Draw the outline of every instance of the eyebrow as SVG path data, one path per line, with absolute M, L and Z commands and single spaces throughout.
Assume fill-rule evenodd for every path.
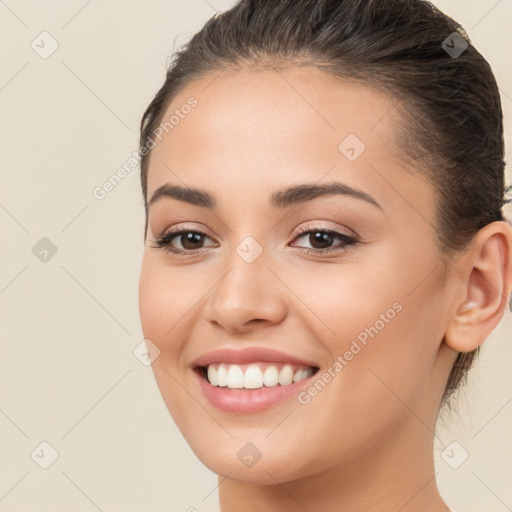
M 340 182 L 332 182 L 323 184 L 302 184 L 293 186 L 273 193 L 270 197 L 270 205 L 274 208 L 283 208 L 307 202 L 319 197 L 329 195 L 342 195 L 352 197 L 366 202 L 382 209 L 381 205 L 369 194 L 361 190 Z M 205 191 L 196 188 L 184 187 L 167 183 L 158 188 L 152 196 L 148 204 L 148 206 L 165 197 L 171 198 L 197 206 L 213 210 L 218 206 L 214 196 Z

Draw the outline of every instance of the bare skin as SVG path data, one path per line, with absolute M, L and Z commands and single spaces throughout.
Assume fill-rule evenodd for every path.
M 216 208 L 212 210 L 164 196 L 151 204 L 140 282 L 139 299 L 143 333 L 162 351 L 152 366 L 162 396 L 179 429 L 201 461 L 218 475 L 221 512 L 245 511 L 442 512 L 449 510 L 437 490 L 433 460 L 434 432 L 443 390 L 458 351 L 471 351 L 481 344 L 501 320 L 512 285 L 512 229 L 504 222 L 495 222 L 479 232 L 468 250 L 447 262 L 437 249 L 434 216 L 435 191 L 418 172 L 412 173 L 397 152 L 391 99 L 367 86 L 337 82 L 313 68 L 291 68 L 277 70 L 223 72 L 191 82 L 171 103 L 164 120 L 194 96 L 198 103 L 152 150 L 148 180 L 148 199 L 165 183 L 201 189 L 215 196 Z M 356 337 L 370 326 L 385 324 L 320 392 L 304 405 L 295 396 L 266 410 L 251 414 L 229 413 L 215 408 L 203 395 L 190 364 L 196 357 L 219 348 L 269 347 L 317 362 L 320 375 L 349 350 Z M 323 184 L 338 181 L 366 193 L 377 203 L 347 195 L 325 195 L 288 208 L 273 208 L 268 201 L 273 192 L 299 184 Z M 180 235 L 173 238 L 172 247 L 190 252 L 183 256 L 155 245 L 154 239 L 179 223 L 181 228 L 206 234 L 194 251 Z M 357 240 L 356 244 L 342 246 L 345 239 L 334 236 L 329 244 L 319 245 L 311 235 L 296 235 L 305 226 L 321 232 L 329 228 Z M 366 148 L 353 162 L 338 147 L 349 134 L 356 134 Z M 249 264 L 235 250 L 248 235 L 255 239 L 263 252 Z M 263 455 L 251 468 L 241 463 L 236 453 L 250 441 Z M 390 320 L 392 306 L 399 304 Z

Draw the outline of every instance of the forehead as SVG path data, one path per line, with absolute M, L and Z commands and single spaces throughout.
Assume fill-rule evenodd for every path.
M 393 99 L 368 85 L 340 80 L 311 67 L 302 68 L 291 67 L 283 69 L 253 71 L 247 70 L 226 70 L 191 82 L 174 98 L 164 115 L 162 121 L 173 119 L 172 129 L 168 130 L 174 145 L 184 140 L 200 139 L 203 145 L 213 142 L 225 146 L 235 145 L 245 153 L 252 149 L 258 151 L 257 142 L 274 153 L 286 153 L 300 145 L 303 153 L 309 149 L 317 155 L 352 132 L 369 144 L 381 140 L 384 135 L 391 140 L 394 125 L 391 114 Z M 312 142 L 304 147 L 299 144 L 305 140 Z M 192 100 L 197 104 L 192 109 L 188 105 Z M 285 143 L 294 142 L 292 149 Z
M 395 135 L 396 118 L 393 109 L 393 98 L 366 84 L 340 80 L 311 67 L 305 68 L 290 67 L 279 69 L 253 71 L 243 70 L 218 72 L 191 82 L 173 100 L 162 117 L 162 123 L 171 120 L 152 151 L 148 176 L 148 198 L 163 183 L 170 181 L 200 187 L 204 184 L 228 184 L 232 190 L 261 191 L 266 197 L 274 190 L 294 183 L 317 182 L 323 178 L 340 179 L 360 188 L 371 187 L 374 197 L 390 194 L 390 185 L 380 176 L 390 172 L 406 174 L 406 164 L 397 157 Z M 401 186 L 414 192 L 417 183 L 406 184 L 401 178 Z

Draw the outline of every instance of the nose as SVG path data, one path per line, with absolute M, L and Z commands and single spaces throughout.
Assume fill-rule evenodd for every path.
M 213 289 L 207 309 L 207 319 L 212 323 L 223 328 L 231 334 L 241 334 L 272 325 L 278 325 L 287 315 L 286 288 L 276 275 L 276 271 L 268 267 L 269 260 L 264 252 L 252 262 L 247 261 L 235 252 L 230 259 L 228 270 Z

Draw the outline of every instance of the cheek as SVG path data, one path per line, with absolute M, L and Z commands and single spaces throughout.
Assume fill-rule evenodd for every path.
M 166 331 L 172 326 L 172 319 L 170 314 L 175 310 L 169 302 L 171 299 L 170 289 L 166 286 L 166 280 L 159 276 L 151 263 L 144 259 L 140 275 L 139 290 L 139 307 L 141 323 L 144 337 L 150 339 L 158 345 L 158 341 L 164 336 Z
M 381 325 L 380 315 L 389 311 L 388 317 L 394 318 L 397 314 L 392 305 L 400 298 L 400 278 L 392 278 L 393 268 L 375 261 L 371 264 L 356 257 L 332 264 L 313 264 L 298 270 L 291 266 L 280 270 L 285 282 L 290 283 L 293 291 L 289 301 L 295 305 L 293 314 L 300 315 L 301 319 L 314 334 L 313 340 L 317 339 L 329 348 L 333 356 L 342 353 L 349 348 L 350 341 L 362 333 L 377 322 Z
M 428 391 L 429 376 L 435 353 L 426 333 L 418 329 L 418 311 L 411 303 L 404 300 L 402 310 L 382 308 L 378 302 L 363 312 L 349 306 L 342 310 L 334 327 L 337 333 L 336 340 L 330 342 L 330 351 L 338 362 L 317 375 L 321 385 L 316 381 L 303 398 L 295 416 L 295 430 L 279 433 L 273 441 L 279 440 L 286 444 L 288 438 L 295 437 L 301 440 L 302 452 L 312 454 L 318 453 L 318 446 L 326 446 L 322 454 L 323 463 L 335 465 L 342 457 L 347 462 L 353 457 L 370 456 L 409 421 L 418 422 L 413 410 L 419 412 L 424 393 Z M 310 418 L 314 418 L 316 435 L 304 440 L 303 429 Z M 387 313 L 387 323 L 379 317 L 379 313 Z M 302 470 L 306 471 L 311 462 L 307 462 Z M 355 315 L 359 326 L 353 325 Z
M 152 370 L 165 405 L 180 428 L 187 409 L 187 402 L 190 398 L 179 383 L 182 379 L 177 370 L 177 364 L 186 339 L 185 329 L 190 327 L 183 319 L 190 307 L 181 292 L 183 285 L 180 281 L 178 272 L 164 268 L 151 255 L 146 253 L 143 259 L 139 283 L 139 308 L 141 324 L 144 338 L 152 341 L 161 352 L 151 365 Z
M 139 285 L 139 309 L 142 328 L 145 337 L 150 339 L 158 345 L 163 354 L 169 351 L 176 352 L 180 347 L 180 342 L 187 316 L 191 313 L 199 298 L 196 287 L 190 285 L 190 280 L 183 275 L 179 268 L 172 269 L 158 261 L 151 255 L 145 255 L 142 264 Z M 161 346 L 164 342 L 166 346 Z
M 341 363 L 331 371 L 335 375 L 326 386 L 333 392 L 322 391 L 320 396 L 311 401 L 317 401 L 318 412 L 330 410 L 343 422 L 347 411 L 355 411 L 364 419 L 370 410 L 369 423 L 379 417 L 384 421 L 407 410 L 402 402 L 413 405 L 425 390 L 442 336 L 442 323 L 434 309 L 442 307 L 442 292 L 435 274 L 424 279 L 436 265 L 426 259 L 419 263 L 417 258 L 401 260 L 399 254 L 383 254 L 381 259 L 375 258 L 373 265 L 362 264 L 332 267 L 317 273 L 305 272 L 303 278 L 295 281 L 294 292 L 305 299 L 308 309 L 301 313 L 303 323 L 313 339 L 317 340 L 329 350 L 332 361 L 325 361 L 329 367 L 337 360 Z

